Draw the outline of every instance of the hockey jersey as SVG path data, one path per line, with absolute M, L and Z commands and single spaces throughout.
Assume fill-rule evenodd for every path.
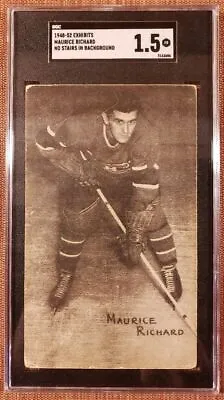
M 114 186 L 115 191 L 119 185 L 132 185 L 132 201 L 133 208 L 141 210 L 146 208 L 159 194 L 159 167 L 155 160 L 154 148 L 151 144 L 149 129 L 146 122 L 142 116 L 138 117 L 137 124 L 134 132 L 128 143 L 122 144 L 119 143 L 111 144 L 108 138 L 107 131 L 108 127 L 104 123 L 101 115 L 83 113 L 78 115 L 73 115 L 67 118 L 58 125 L 54 127 L 48 125 L 46 130 L 40 132 L 36 139 L 36 144 L 42 155 L 49 159 L 50 161 L 56 149 L 63 151 L 63 155 L 67 152 L 74 155 L 80 166 L 88 160 L 92 159 L 97 161 L 98 167 L 98 175 L 97 179 L 102 187 L 107 186 Z

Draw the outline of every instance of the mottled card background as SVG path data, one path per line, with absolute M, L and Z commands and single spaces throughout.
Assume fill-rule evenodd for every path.
M 30 1 L 22 0 L 16 2 L 0 0 L 0 47 L 1 69 L 0 99 L 1 109 L 0 134 L 1 172 L 0 186 L 1 196 L 1 226 L 0 244 L 1 254 L 0 258 L 1 262 L 0 277 L 0 298 L 1 320 L 0 332 L 1 338 L 1 352 L 0 367 L 1 375 L 0 379 L 1 385 L 0 399 L 70 399 L 74 398 L 81 399 L 102 399 L 104 400 L 113 398 L 118 399 L 150 399 L 155 398 L 180 399 L 189 400 L 193 398 L 201 399 L 216 398 L 218 396 L 201 393 L 193 395 L 189 393 L 176 394 L 171 393 L 163 394 L 153 394 L 141 392 L 99 392 L 90 392 L 88 393 L 76 391 L 75 394 L 71 393 L 35 392 L 36 393 L 20 392 L 15 390 L 11 393 L 4 391 L 5 352 L 4 348 L 5 336 L 5 328 L 7 323 L 6 310 L 7 304 L 6 300 L 7 272 L 5 269 L 6 239 L 6 200 L 5 195 L 6 191 L 5 160 L 5 141 L 7 114 L 7 92 L 6 88 L 7 76 L 7 37 L 6 33 L 7 7 L 12 5 L 37 7 L 46 6 L 79 6 L 83 5 L 87 6 L 94 5 L 103 5 L 104 1 L 92 2 L 84 1 L 80 2 L 74 1 Z M 148 7 L 157 5 L 164 6 L 172 5 L 177 6 L 182 6 L 186 5 L 190 6 L 205 5 L 219 5 L 220 9 L 220 41 L 219 45 L 220 55 L 220 97 L 221 131 L 222 131 L 224 122 L 223 117 L 223 90 L 224 86 L 223 69 L 224 41 L 224 6 L 222 0 L 206 1 L 159 1 L 143 1 L 118 1 L 112 2 L 108 1 L 107 4 L 111 4 L 135 6 L 146 6 Z M 221 340 L 221 348 L 223 348 L 224 318 L 223 317 L 223 292 L 224 288 L 223 281 L 223 253 L 224 247 L 223 234 L 221 234 L 220 247 L 220 272 L 219 276 L 221 288 L 220 292 L 221 314 L 220 334 Z M 224 374 L 224 356 L 221 351 L 220 363 L 221 377 L 221 390 Z M 223 194 L 223 188 L 221 188 L 221 213 L 220 217 L 221 225 L 221 229 L 223 226 L 223 204 L 222 200 Z M 224 155 L 224 151 L 223 142 L 221 136 L 221 159 Z M 223 165 L 221 161 L 221 178 L 223 175 Z M 222 392 L 217 398 L 224 398 Z

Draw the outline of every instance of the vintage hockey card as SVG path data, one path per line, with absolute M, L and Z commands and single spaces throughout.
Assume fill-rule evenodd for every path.
M 98 86 L 48 86 L 37 85 L 26 87 L 26 163 L 25 202 L 26 206 L 25 229 L 25 362 L 27 367 L 84 368 L 192 368 L 197 364 L 196 349 L 196 289 L 197 285 L 196 236 L 196 86 L 180 85 Z M 56 169 L 55 140 L 59 151 L 72 147 L 79 152 L 79 160 L 89 163 L 93 174 L 93 163 L 99 163 L 97 174 L 103 174 L 100 189 L 116 212 L 120 212 L 121 219 L 125 224 L 126 214 L 131 209 L 129 195 L 143 211 L 131 211 L 133 220 L 142 212 L 141 218 L 152 219 L 153 229 L 143 228 L 148 241 L 145 256 L 150 259 L 147 250 L 156 256 L 154 267 L 165 283 L 172 285 L 176 296 L 181 296 L 177 307 L 184 307 L 192 329 L 174 311 L 144 270 L 144 265 L 131 265 L 131 260 L 122 260 L 122 232 L 113 216 L 97 193 L 98 186 L 82 186 Z M 104 123 L 104 114 L 110 113 L 107 103 L 116 109 L 116 101 L 135 100 L 134 95 L 141 101 L 141 109 L 138 113 L 136 122 L 131 120 L 132 112 L 119 112 L 118 128 L 115 119 L 115 134 L 121 142 L 109 143 L 110 125 Z M 61 304 L 60 291 L 64 289 L 59 274 L 59 290 L 57 284 L 57 266 L 73 276 L 67 299 Z M 74 227 L 60 227 L 60 223 L 67 224 L 63 218 L 65 212 L 70 224 L 75 208 Z M 154 210 L 144 211 L 142 203 L 149 202 L 148 198 L 155 203 Z M 127 142 L 127 138 L 137 133 L 141 135 L 139 141 Z M 50 313 L 50 307 L 55 308 L 55 315 Z M 179 283 L 173 263 L 180 276 Z M 31 284 L 36 274 L 35 286 Z M 85 160 L 90 153 L 90 161 Z M 62 340 L 63 346 L 57 347 Z M 56 283 L 56 288 L 49 294 Z M 131 174 L 135 175 L 133 183 Z M 43 297 L 37 294 L 43 292 Z M 34 309 L 36 316 L 33 320 Z
M 215 43 L 216 11 L 207 9 L 187 10 L 116 10 L 112 11 L 32 10 L 11 10 L 11 69 L 10 140 L 14 142 L 14 167 L 11 205 L 12 203 L 10 270 L 10 318 L 9 341 L 12 345 L 9 361 L 8 386 L 81 387 L 215 388 L 216 384 L 215 333 L 215 295 L 214 276 L 215 270 L 212 225 L 213 196 L 212 191 L 212 140 L 217 142 L 216 119 Z

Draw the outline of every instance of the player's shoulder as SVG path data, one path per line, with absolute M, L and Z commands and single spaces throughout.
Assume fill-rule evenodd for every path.
M 152 162 L 157 159 L 158 143 L 158 137 L 157 132 L 155 132 L 152 126 L 145 116 L 139 116 L 138 122 L 137 122 L 135 135 L 133 137 L 131 143 L 131 151 L 132 159 L 135 164 L 142 163 L 144 159 Z
M 60 127 L 70 132 L 71 131 L 75 132 L 73 131 L 85 130 L 90 127 L 95 127 L 100 121 L 99 114 L 95 112 L 84 112 L 86 113 L 73 114 L 69 116 L 60 123 Z
M 69 145 L 75 144 L 78 140 L 79 143 L 80 141 L 87 142 L 93 139 L 99 130 L 102 125 L 102 119 L 100 115 L 96 112 L 85 112 L 77 114 L 73 114 L 69 116 L 60 123 L 57 128 L 57 136 L 63 138 L 67 143 Z

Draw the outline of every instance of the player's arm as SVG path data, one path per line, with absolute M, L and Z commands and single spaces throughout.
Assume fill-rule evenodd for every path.
M 133 160 L 132 167 L 132 182 L 133 192 L 130 204 L 130 208 L 126 212 L 127 243 L 127 250 L 129 259 L 133 264 L 137 264 L 139 261 L 140 254 L 144 249 L 144 244 L 145 234 L 148 230 L 155 214 L 156 208 L 159 204 L 160 200 L 159 171 L 159 166 L 155 163 L 150 162 L 149 158 L 143 156 Z
M 56 136 L 56 132 L 48 125 L 46 129 L 41 130 L 36 137 L 36 145 L 40 152 L 43 156 L 50 159 L 53 155 L 55 150 L 59 150 L 65 148 L 66 146 L 62 141 L 60 142 Z
M 75 171 L 79 168 L 78 156 L 74 157 L 74 148 L 71 153 L 71 148 L 67 147 L 66 143 L 59 139 L 59 135 L 48 125 L 45 130 L 40 131 L 36 138 L 36 145 L 41 155 L 48 159 L 54 166 L 61 169 L 66 172 L 72 176 L 76 177 L 78 172 L 79 171 Z M 65 128 L 66 131 L 66 125 Z
M 153 163 L 145 158 L 137 162 L 132 164 L 132 189 L 131 209 L 140 211 L 145 210 L 151 206 L 156 199 L 158 199 L 160 191 L 159 174 L 159 167 L 157 163 Z
M 77 142 L 76 145 L 69 145 L 66 139 L 68 135 L 69 125 L 65 124 L 59 127 L 61 128 L 55 131 L 49 126 L 47 126 L 47 129 L 40 131 L 36 138 L 36 145 L 41 154 L 46 158 L 56 167 L 64 171 L 73 178 L 77 180 L 83 184 L 96 184 L 94 177 L 94 172 L 90 161 L 92 154 L 87 150 L 81 150 L 82 145 Z

